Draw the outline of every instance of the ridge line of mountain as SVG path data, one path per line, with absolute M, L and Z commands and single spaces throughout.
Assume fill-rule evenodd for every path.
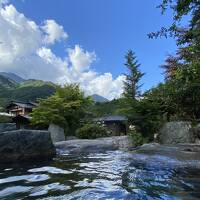
M 14 99 L 23 101 L 23 100 L 27 101 L 28 100 L 34 100 L 38 98 L 43 98 L 47 97 L 51 95 L 55 92 L 55 85 L 53 82 L 40 80 L 32 79 L 28 79 L 26 80 L 19 76 L 13 73 L 1 72 L 0 73 L 0 99 L 7 99 L 4 101 L 7 101 L 14 98 Z M 108 102 L 109 100 L 102 96 L 97 94 L 94 94 L 90 96 L 92 96 L 95 102 L 100 102 L 100 103 L 104 102 Z

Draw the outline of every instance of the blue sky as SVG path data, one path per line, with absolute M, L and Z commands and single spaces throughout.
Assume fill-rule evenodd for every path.
M 95 60 L 91 65 L 91 69 L 101 74 L 109 72 L 113 74 L 113 79 L 126 72 L 126 68 L 124 66 L 124 56 L 128 49 L 132 49 L 136 54 L 138 59 L 141 64 L 141 70 L 146 73 L 146 74 L 142 81 L 144 83 L 143 90 L 148 89 L 163 80 L 162 71 L 159 67 L 164 61 L 167 55 L 176 51 L 176 45 L 173 39 L 165 39 L 165 38 L 154 40 L 148 39 L 147 33 L 158 30 L 163 26 L 168 26 L 171 22 L 171 16 L 168 11 L 163 17 L 160 12 L 161 11 L 155 7 L 161 2 L 158 0 L 104 0 L 11 0 L 10 3 L 13 4 L 19 13 L 23 13 L 27 18 L 32 20 L 38 25 L 42 25 L 43 21 L 47 19 L 52 19 L 62 26 L 69 36 L 66 41 L 58 42 L 51 46 L 52 52 L 57 56 L 64 58 L 66 53 L 66 48 L 72 48 L 77 44 L 89 52 L 95 52 L 96 56 Z

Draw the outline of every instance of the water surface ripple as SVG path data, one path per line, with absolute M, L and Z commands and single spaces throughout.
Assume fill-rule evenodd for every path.
M 143 155 L 135 155 L 129 152 L 115 151 L 110 152 L 90 154 L 83 156 L 69 156 L 64 154 L 56 157 L 52 162 L 42 163 L 35 165 L 25 165 L 5 166 L 0 166 L 0 199 L 11 200 L 17 199 L 18 200 L 26 199 L 59 200 L 65 199 L 70 200 L 80 199 L 85 200 L 108 199 L 112 200 L 117 199 L 127 200 L 136 199 L 152 200 L 156 199 L 171 200 L 195 200 L 200 199 L 200 173 L 198 169 L 179 168 L 175 165 L 178 161 L 174 160 L 168 161 L 171 165 L 164 165 L 167 158 L 160 156 L 154 157 L 147 162 L 143 161 L 148 158 Z

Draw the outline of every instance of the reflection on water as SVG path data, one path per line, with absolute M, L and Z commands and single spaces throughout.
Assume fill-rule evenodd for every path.
M 32 166 L 28 165 L 22 166 L 0 166 L 0 199 L 10 200 L 17 199 L 51 199 L 56 200 L 67 199 L 71 200 L 80 199 L 91 200 L 100 199 L 149 199 L 147 200 L 154 199 L 180 199 L 191 200 L 200 199 L 200 174 L 199 170 L 184 169 L 180 169 L 170 166 L 160 165 L 161 161 L 164 163 L 164 157 L 159 159 L 160 161 L 152 160 L 146 163 L 139 160 L 133 154 L 119 151 L 115 151 L 102 154 L 91 154 L 79 157 L 75 157 L 64 155 L 62 155 L 50 162 Z M 146 158 L 142 155 L 138 155 L 141 157 Z

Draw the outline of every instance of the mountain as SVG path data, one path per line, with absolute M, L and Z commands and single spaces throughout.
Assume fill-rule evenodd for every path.
M 51 95 L 55 92 L 55 84 L 51 83 L 52 82 L 47 82 L 40 80 L 28 80 L 19 84 L 18 87 L 13 90 L 12 95 L 12 99 L 24 101 L 34 101 L 38 99 L 39 98 L 45 98 Z
M 45 98 L 51 95 L 55 92 L 55 85 L 52 83 L 39 80 L 29 80 L 19 83 L 18 83 L 14 81 L 9 78 L 7 78 L 4 76 L 0 75 L 0 108 L 5 106 L 8 102 L 12 100 L 25 101 L 35 101 L 39 98 Z
M 41 87 L 45 85 L 51 86 L 55 87 L 55 84 L 54 83 L 41 80 L 32 79 L 28 79 L 28 80 L 23 81 L 25 82 L 20 83 L 19 87 L 21 88 L 24 87 Z
M 93 100 L 96 102 L 103 103 L 104 102 L 108 102 L 109 100 L 104 97 L 97 94 L 93 94 L 95 95 L 92 95 Z
M 0 72 L 0 107 L 5 107 L 5 106 L 8 102 L 12 100 L 25 101 L 35 101 L 39 98 L 45 98 L 51 95 L 55 92 L 56 85 L 54 83 L 45 81 L 32 79 L 26 80 L 20 77 L 15 74 L 11 73 Z M 92 95 L 92 96 L 95 102 L 103 103 L 108 102 L 109 102 L 109 100 L 97 94 Z
M 11 80 L 15 81 L 17 83 L 21 83 L 25 81 L 26 80 L 17 75 L 13 73 L 0 72 L 0 75 L 4 76 L 5 78 L 9 78 Z
M 1 75 L 0 76 L 0 89 L 8 89 L 15 88 L 17 85 L 18 84 L 14 81 L 8 78 Z

